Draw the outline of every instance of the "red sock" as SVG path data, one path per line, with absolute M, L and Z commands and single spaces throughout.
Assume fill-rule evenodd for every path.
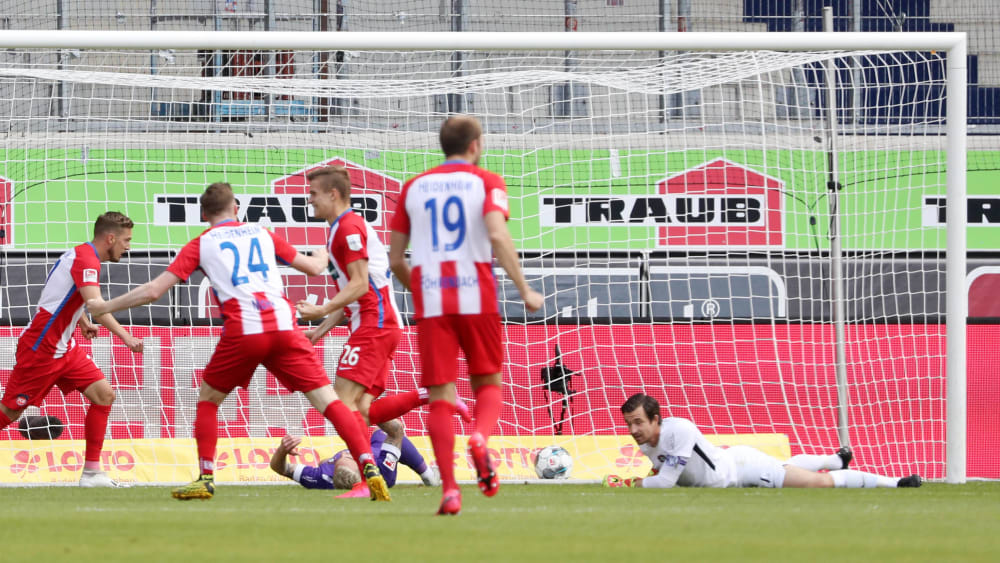
M 358 421 L 352 413 L 339 399 L 329 404 L 323 413 L 324 417 L 332 423 L 339 436 L 344 440 L 352 456 L 360 466 L 367 460 L 374 462 L 369 441 L 364 438 L 364 434 L 358 425 Z
M 217 417 L 218 405 L 210 401 L 199 401 L 197 405 L 194 431 L 198 452 L 200 475 L 214 475 L 214 460 L 218 438 L 218 421 Z
M 481 433 L 486 439 L 491 435 L 498 421 L 502 405 L 502 391 L 500 385 L 483 385 L 474 390 L 475 400 L 474 415 L 475 431 Z
M 423 402 L 417 390 L 401 394 L 380 398 L 372 403 L 369 410 L 369 419 L 372 424 L 376 425 L 397 418 L 418 407 L 424 403 Z
M 1 430 L 13 422 L 3 411 L 0 411 L 0 430 Z
M 369 426 L 365 421 L 364 417 L 360 411 L 353 411 L 353 413 L 360 429 L 361 429 L 363 438 L 369 442 L 370 445 L 371 434 Z
M 107 427 L 108 420 L 111 409 L 111 405 L 105 405 L 91 404 L 86 413 L 85 418 L 85 425 L 84 432 L 86 445 L 85 448 L 85 462 L 91 464 L 91 468 L 99 468 L 100 459 Z
M 445 491 L 457 488 L 454 473 L 454 453 L 455 437 L 453 425 L 454 405 L 442 400 L 438 400 L 430 403 L 427 421 L 427 427 L 438 466 L 442 483 L 442 487 Z

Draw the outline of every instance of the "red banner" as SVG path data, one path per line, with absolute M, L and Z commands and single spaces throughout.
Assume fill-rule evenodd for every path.
M 831 325 L 705 325 L 507 326 L 505 406 L 501 417 L 499 435 L 553 435 L 562 396 L 548 394 L 541 382 L 540 369 L 551 363 L 553 346 L 559 344 L 565 365 L 577 372 L 570 384 L 573 394 L 564 434 L 626 435 L 618 409 L 626 397 L 641 390 L 659 398 L 665 415 L 690 418 L 708 434 L 780 433 L 789 436 L 793 454 L 836 450 L 836 392 Z M 944 331 L 939 325 L 848 326 L 849 419 L 858 467 L 900 475 L 918 471 L 933 479 L 944 477 L 945 426 Z M 119 393 L 110 425 L 110 437 L 118 439 L 190 437 L 197 386 L 219 330 L 206 327 L 131 327 L 132 334 L 147 339 L 145 354 L 135 355 L 105 333 L 92 343 L 78 339 L 79 344 L 91 350 Z M 975 325 L 968 328 L 968 477 L 1000 479 L 1000 465 L 994 461 L 1000 449 L 1000 378 L 996 377 L 996 343 L 1000 337 L 1000 326 Z M 305 435 L 323 435 L 331 432 L 320 414 L 305 408 L 268 374 L 247 389 L 238 389 L 220 411 L 220 437 L 279 436 L 291 427 Z M 83 439 L 84 400 L 78 392 L 65 397 L 56 389 L 47 398 L 41 410 L 69 422 L 61 439 Z M 409 328 L 396 354 L 389 390 L 412 390 L 419 382 L 415 332 Z M 346 334 L 339 328 L 319 351 L 330 370 Z M 423 434 L 424 411 L 416 411 L 404 417 L 409 434 Z M 12 351 L 20 328 L 0 327 L 0 349 Z M 0 361 L 0 386 L 6 386 L 13 360 Z M 458 386 L 460 396 L 471 399 L 471 390 L 463 377 Z M 22 439 L 15 430 L 0 431 L 0 439 Z M 460 433 L 472 430 L 458 421 Z

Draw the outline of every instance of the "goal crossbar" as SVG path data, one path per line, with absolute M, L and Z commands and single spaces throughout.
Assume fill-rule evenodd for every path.
M 572 33 L 528 32 L 488 32 L 466 33 L 442 32 L 278 32 L 108 31 L 77 30 L 27 31 L 9 30 L 0 35 L 0 48 L 175 49 L 261 49 L 470 50 L 558 50 L 567 49 L 612 50 L 681 50 L 690 51 L 744 49 L 753 50 L 849 50 L 864 49 L 887 50 L 937 50 L 950 52 L 954 49 L 965 49 L 967 35 L 961 32 L 879 33 L 810 33 L 802 32 L 780 33 L 755 32 L 741 33 L 659 33 L 655 32 L 621 33 L 576 32 Z

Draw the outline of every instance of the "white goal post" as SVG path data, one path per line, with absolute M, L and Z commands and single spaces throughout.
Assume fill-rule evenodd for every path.
M 621 107 L 614 93 L 601 91 L 596 102 L 608 106 L 610 118 L 600 122 L 574 118 L 579 116 L 573 103 L 590 103 L 589 92 L 571 87 L 552 105 L 566 104 L 561 114 L 545 121 L 547 129 L 528 135 L 517 129 L 518 125 L 487 127 L 487 151 L 490 150 L 492 140 L 507 131 L 512 139 L 497 144 L 505 147 L 515 147 L 525 159 L 509 166 L 509 171 L 487 157 L 487 166 L 496 166 L 499 173 L 522 174 L 525 200 L 512 206 L 515 214 L 522 208 L 535 213 L 538 226 L 530 236 L 539 261 L 533 267 L 539 276 L 535 279 L 545 279 L 544 268 L 579 269 L 580 279 L 602 280 L 593 282 L 610 288 L 607 293 L 613 301 L 616 275 L 625 280 L 634 268 L 639 274 L 634 302 L 617 305 L 634 307 L 624 315 L 643 319 L 641 333 L 648 331 L 648 341 L 637 337 L 632 345 L 637 351 L 635 365 L 616 366 L 603 362 L 600 366 L 580 364 L 590 359 L 602 363 L 602 358 L 616 358 L 614 353 L 609 356 L 602 349 L 602 338 L 619 336 L 620 323 L 613 321 L 623 315 L 613 312 L 616 303 L 602 303 L 599 297 L 587 297 L 580 306 L 561 305 L 562 301 L 556 298 L 542 319 L 518 319 L 510 325 L 516 327 L 526 336 L 506 352 L 511 362 L 523 362 L 523 371 L 536 379 L 525 389 L 519 390 L 506 409 L 526 418 L 509 423 L 512 435 L 522 428 L 532 429 L 523 421 L 548 416 L 554 403 L 558 412 L 558 401 L 527 406 L 522 403 L 526 397 L 536 397 L 544 390 L 548 399 L 548 389 L 541 389 L 536 374 L 549 360 L 541 361 L 529 350 L 534 350 L 530 341 L 533 335 L 544 339 L 546 349 L 550 349 L 553 342 L 557 345 L 566 341 L 541 329 L 533 330 L 538 321 L 545 325 L 558 327 L 567 310 L 577 320 L 571 338 L 580 342 L 581 349 L 588 347 L 591 352 L 581 352 L 573 361 L 573 369 L 594 372 L 587 375 L 588 386 L 605 374 L 615 374 L 614 394 L 591 388 L 590 392 L 603 396 L 610 404 L 649 385 L 635 375 L 660 370 L 664 351 L 658 348 L 651 353 L 651 359 L 642 355 L 662 343 L 656 340 L 665 337 L 657 323 L 669 323 L 668 317 L 685 328 L 669 334 L 682 348 L 688 344 L 687 338 L 696 344 L 708 335 L 710 324 L 701 324 L 702 321 L 715 321 L 719 310 L 735 309 L 736 297 L 729 297 L 720 304 L 718 299 L 695 300 L 693 284 L 708 280 L 707 288 L 715 277 L 727 273 L 744 277 L 749 288 L 755 284 L 765 287 L 760 300 L 779 295 L 778 307 L 782 307 L 780 314 L 775 307 L 765 314 L 752 314 L 754 320 L 776 334 L 786 335 L 795 331 L 784 327 L 789 322 L 784 310 L 786 289 L 775 270 L 752 261 L 769 251 L 780 257 L 774 259 L 776 269 L 794 261 L 792 250 L 784 248 L 784 243 L 773 248 L 765 248 L 768 245 L 751 242 L 750 237 L 720 244 L 689 245 L 696 258 L 679 257 L 671 253 L 669 241 L 674 239 L 669 228 L 651 222 L 636 223 L 639 226 L 614 227 L 613 205 L 623 206 L 638 215 L 637 206 L 651 204 L 643 199 L 644 192 L 630 182 L 621 190 L 624 195 L 612 205 L 583 200 L 592 195 L 579 190 L 567 179 L 567 186 L 552 192 L 544 185 L 545 174 L 523 169 L 536 162 L 539 169 L 560 169 L 550 177 L 562 178 L 559 174 L 568 174 L 571 177 L 588 166 L 584 160 L 574 160 L 573 151 L 578 148 L 609 159 L 607 187 L 613 184 L 615 178 L 629 178 L 629 167 L 646 170 L 640 174 L 652 178 L 654 172 L 661 175 L 653 180 L 662 183 L 662 192 L 669 195 L 671 181 L 677 179 L 679 173 L 709 174 L 703 169 L 700 173 L 693 165 L 717 166 L 729 171 L 735 165 L 724 155 L 728 143 L 747 143 L 748 146 L 754 137 L 763 140 L 759 149 L 763 159 L 802 158 L 801 155 L 813 150 L 784 144 L 782 134 L 807 140 L 820 137 L 823 126 L 814 122 L 816 115 L 823 112 L 821 103 L 802 102 L 795 91 L 804 87 L 797 78 L 786 83 L 768 74 L 785 68 L 806 69 L 794 72 L 832 72 L 839 60 L 850 60 L 852 53 L 877 58 L 880 53 L 919 51 L 946 54 L 944 77 L 940 85 L 948 94 L 943 96 L 944 111 L 918 123 L 916 118 L 901 125 L 879 121 L 883 114 L 874 111 L 869 121 L 856 119 L 853 132 L 860 133 L 845 146 L 860 153 L 870 148 L 869 138 L 882 143 L 877 150 L 894 155 L 916 146 L 924 147 L 927 155 L 936 151 L 945 153 L 942 163 L 926 163 L 926 169 L 918 173 L 931 177 L 941 173 L 938 165 L 944 165 L 944 194 L 949 203 L 966 201 L 966 75 L 967 42 L 965 33 L 386 33 L 387 32 L 299 33 L 299 32 L 181 32 L 181 31 L 136 32 L 137 31 L 5 31 L 0 33 L 0 48 L 8 50 L 12 60 L 18 52 L 57 51 L 59 62 L 36 68 L 26 64 L 3 62 L 5 54 L 0 52 L 0 87 L 33 89 L 36 85 L 55 84 L 63 80 L 77 84 L 107 84 L 105 89 L 91 99 L 83 88 L 71 104 L 81 107 L 121 96 L 122 104 L 136 101 L 129 88 L 226 91 L 238 85 L 269 100 L 283 95 L 325 100 L 331 97 L 329 82 L 305 78 L 298 80 L 277 76 L 171 76 L 166 74 L 127 72 L 115 69 L 104 71 L 94 68 L 76 70 L 63 64 L 64 53 L 73 51 L 149 51 L 146 59 L 172 60 L 174 51 L 204 51 L 213 53 L 243 51 L 308 52 L 339 52 L 347 59 L 353 51 L 389 52 L 383 58 L 387 65 L 397 64 L 398 74 L 385 79 L 393 88 L 412 88 L 415 95 L 434 96 L 436 92 L 458 93 L 477 92 L 488 104 L 509 104 L 512 113 L 523 112 L 516 123 L 531 124 L 530 114 L 534 109 L 530 95 L 537 95 L 538 83 L 555 92 L 561 84 L 572 82 L 576 69 L 568 62 L 576 57 L 569 53 L 598 52 L 602 56 L 616 52 L 653 52 L 655 55 L 642 59 L 642 70 L 632 74 L 630 66 L 615 61 L 612 54 L 584 70 L 581 83 L 614 90 L 616 81 L 626 84 L 624 88 L 634 87 L 637 93 L 655 100 L 658 83 L 666 92 L 707 89 L 716 76 L 723 81 L 739 60 L 756 61 L 760 54 L 807 52 L 815 55 L 800 59 L 779 60 L 774 69 L 761 71 L 752 81 L 759 89 L 771 89 L 767 95 L 761 95 L 761 101 L 741 99 L 735 103 L 705 99 L 706 104 L 716 104 L 721 115 L 735 115 L 732 122 L 714 122 L 698 111 L 689 111 L 689 105 L 683 101 L 672 106 L 662 101 L 663 105 L 650 108 L 631 105 L 636 98 L 622 98 Z M 901 409 L 911 411 L 901 415 L 927 421 L 927 429 L 916 428 L 915 435 L 928 441 L 926 445 L 918 447 L 932 450 L 942 444 L 926 435 L 935 435 L 935 428 L 943 425 L 943 470 L 937 476 L 950 483 L 966 482 L 966 311 L 967 311 L 967 292 L 966 292 L 966 209 L 959 204 L 946 205 L 945 234 L 941 266 L 919 266 L 942 276 L 944 322 L 914 321 L 916 325 L 941 324 L 946 344 L 941 362 L 941 373 L 922 373 L 920 377 L 931 381 L 931 389 L 939 378 L 943 378 L 943 402 L 946 412 L 939 415 L 925 413 L 939 402 L 927 407 L 902 406 Z M 374 162 L 382 163 L 385 169 L 412 175 L 420 171 L 412 167 L 412 160 L 435 164 L 434 150 L 427 145 L 433 144 L 433 132 L 428 133 L 449 111 L 463 106 L 442 102 L 443 105 L 412 110 L 421 104 L 387 99 L 378 103 L 383 113 L 376 120 L 373 113 L 360 116 L 348 100 L 343 111 L 356 119 L 352 123 L 369 118 L 370 124 L 363 127 L 349 125 L 339 130 L 332 127 L 321 132 L 330 136 L 330 143 L 336 144 L 335 135 L 352 135 L 349 147 Z M 129 110 L 123 119 L 102 116 L 93 120 L 85 116 L 80 119 L 84 125 L 76 129 L 59 130 L 60 124 L 73 116 L 31 114 L 31 119 L 45 120 L 46 125 L 33 129 L 27 124 L 20 136 L 8 135 L 6 144 L 1 145 L 8 159 L 23 158 L 30 162 L 34 157 L 25 156 L 34 150 L 44 151 L 47 159 L 63 159 L 67 163 L 74 159 L 86 164 L 91 157 L 87 150 L 80 152 L 80 156 L 62 156 L 63 142 L 67 154 L 78 145 L 94 146 L 95 153 L 113 149 L 127 152 L 131 145 L 143 145 L 143 150 L 155 151 L 156 141 L 173 142 L 169 127 L 148 125 L 145 132 L 137 132 L 127 121 L 153 122 L 147 115 L 135 117 Z M 794 428 L 796 425 L 810 425 L 792 438 L 793 448 L 815 453 L 816 444 L 805 436 L 828 433 L 826 412 L 816 415 L 803 397 L 792 397 L 803 385 L 801 381 L 787 385 L 779 378 L 781 389 L 775 392 L 788 397 L 789 421 L 775 421 L 773 411 L 761 411 L 757 393 L 768 405 L 774 404 L 770 394 L 774 386 L 763 376 L 753 389 L 738 376 L 734 381 L 721 376 L 721 383 L 710 377 L 707 384 L 714 389 L 718 384 L 719 397 L 709 394 L 703 397 L 686 382 L 663 392 L 666 397 L 691 397 L 691 405 L 678 412 L 678 417 L 690 412 L 720 412 L 718 400 L 727 405 L 732 396 L 742 394 L 744 401 L 736 408 L 750 419 L 758 416 L 768 419 L 764 425 L 770 428 Z M 295 137 L 297 129 L 289 125 L 286 129 L 252 123 L 256 110 L 253 104 L 231 104 L 229 111 L 245 111 L 246 113 L 228 114 L 224 119 L 216 115 L 208 118 L 206 128 L 190 133 L 190 144 L 201 143 L 206 154 L 221 144 L 231 143 L 248 146 L 260 139 L 263 150 L 282 149 L 281 173 L 291 176 L 316 164 L 314 144 L 319 137 L 306 137 L 316 132 L 302 132 L 303 137 Z M 406 74 L 409 62 L 393 58 L 395 52 L 517 53 L 526 50 L 548 54 L 530 59 L 523 69 L 514 58 L 498 64 L 484 56 L 479 69 L 483 72 L 468 76 L 461 73 L 466 60 L 458 58 L 452 75 L 443 78 L 431 73 L 422 74 L 418 59 L 413 62 L 413 75 Z M 747 348 L 746 339 L 759 339 L 755 331 L 744 330 L 738 314 L 729 311 L 733 320 L 725 327 L 735 334 L 731 341 L 719 344 L 707 360 L 698 349 L 692 353 L 693 360 L 679 359 L 655 379 L 665 386 L 673 385 L 673 372 L 684 373 L 715 362 L 723 367 L 714 367 L 724 375 L 730 362 L 742 363 L 738 355 L 749 350 L 751 354 L 758 354 L 763 347 L 758 342 Z M 589 221 L 595 215 L 605 214 L 605 221 L 612 224 L 611 228 L 629 229 L 619 245 L 609 244 L 603 265 L 572 263 L 560 251 L 582 252 L 593 247 L 593 242 L 580 233 L 590 233 L 589 228 L 575 223 L 578 220 Z M 687 170 L 672 170 L 671 165 L 649 164 L 656 151 L 666 152 L 667 141 L 661 139 L 669 135 L 684 138 L 685 135 L 717 135 L 719 138 L 695 141 L 679 149 L 685 163 L 688 158 L 684 155 L 700 151 L 705 155 L 704 163 L 693 161 Z M 812 327 L 781 339 L 775 335 L 774 357 L 797 357 L 799 353 L 809 353 L 811 339 L 816 338 L 816 348 L 822 348 L 827 343 L 827 337 L 813 336 Z M 892 412 L 896 416 L 896 397 L 837 398 L 836 386 L 823 383 L 824 404 L 832 396 L 834 401 L 846 401 L 861 412 Z M 730 66 L 720 65 L 714 69 L 709 61 L 689 61 L 681 55 L 672 59 L 680 70 L 667 70 L 667 63 L 660 64 L 663 53 L 711 53 L 749 52 L 746 58 L 729 60 Z M 614 408 L 583 414 L 588 419 L 588 435 L 573 438 L 585 442 L 593 437 L 613 433 L 616 424 L 620 427 L 620 419 L 616 423 Z M 683 303 L 668 303 L 663 305 L 669 311 L 658 316 L 655 312 L 657 296 L 650 295 L 655 283 L 661 283 L 657 288 L 687 287 L 692 296 Z M 645 130 L 629 140 L 630 125 L 627 124 L 623 134 L 620 123 L 614 120 L 614 115 L 648 115 L 650 120 L 662 119 L 662 130 Z M 49 250 L 42 241 L 15 240 L 5 244 L 0 238 L 0 251 L 5 247 L 22 251 L 26 272 L 33 252 Z M 867 305 L 859 305 L 858 325 L 903 322 L 878 308 L 866 309 Z M 379 154 L 381 143 L 412 143 L 426 149 L 419 157 Z M 733 420 L 719 421 L 716 429 L 719 434 L 751 433 L 761 424 L 756 420 L 746 423 L 733 417 Z M 15 213 L 10 228 L 18 235 L 16 227 L 13 226 L 18 220 L 35 221 L 38 224 L 27 227 L 21 233 L 48 232 L 43 224 L 49 220 L 73 222 L 71 218 L 33 218 L 26 209 L 20 217 Z M 862 431 L 876 437 L 873 440 L 898 440 L 901 444 L 911 436 L 909 433 L 888 437 L 879 433 L 878 422 L 849 420 L 846 424 L 863 426 Z M 164 260 L 153 260 L 155 253 L 178 249 L 186 240 L 171 238 L 148 245 L 150 262 L 161 268 Z M 564 173 L 559 158 L 535 154 L 532 144 L 536 140 L 555 153 L 556 147 L 570 158 Z M 650 248 L 641 244 L 633 244 L 638 250 L 632 251 L 630 245 L 637 242 L 635 229 L 645 228 L 654 237 L 661 237 L 664 242 Z M 187 214 L 189 202 L 168 199 L 157 212 L 165 214 Z M 163 178 L 150 181 L 147 197 L 161 197 L 165 188 L 161 187 L 171 182 L 172 171 L 163 172 Z M 177 100 L 172 94 L 164 98 L 163 110 L 157 117 L 165 123 L 176 117 Z M 343 80 L 347 92 L 342 94 L 344 98 L 375 96 L 379 93 L 364 90 L 359 83 Z M 631 155 L 601 141 L 602 137 L 622 141 L 630 147 L 641 148 L 642 156 Z M 883 257 L 890 260 L 894 252 L 908 248 L 907 243 L 887 244 L 875 249 Z M 858 223 L 877 220 L 868 217 L 884 210 L 849 208 Z M 615 325 L 595 337 L 596 329 L 604 321 L 593 321 L 593 325 L 583 317 L 600 317 L 606 305 L 608 324 Z M 888 369 L 878 358 L 858 361 L 864 365 L 862 371 L 878 372 Z M 109 194 L 104 201 L 86 200 L 76 202 L 91 209 L 121 202 Z M 854 336 L 858 341 L 891 341 L 885 348 L 895 350 L 896 337 Z M 560 244 L 561 238 L 553 233 L 560 229 L 561 220 L 573 227 L 565 227 L 566 236 L 572 238 L 574 245 L 567 247 Z M 742 253 L 739 260 L 721 265 L 710 260 L 725 260 L 726 246 Z M 891 241 L 897 232 L 917 226 L 883 225 L 885 239 Z M 547 431 L 529 444 L 529 449 L 545 446 L 547 437 L 561 434 L 561 423 L 555 435 Z M 832 372 L 826 355 L 814 360 L 815 372 Z M 608 194 L 609 189 L 597 179 L 590 182 L 587 188 L 598 195 Z M 913 339 L 935 340 L 932 329 L 913 329 Z M 538 173 L 536 180 L 541 196 L 528 203 L 532 174 Z M 576 466 L 599 467 L 598 456 L 574 460 Z M 900 468 L 889 460 L 868 468 L 878 471 L 894 471 Z M 489 69 L 494 64 L 509 82 L 491 82 Z M 918 165 L 903 157 L 896 164 L 886 163 L 881 170 Z M 385 181 L 381 171 L 364 170 L 366 181 Z M 892 197 L 886 197 L 884 201 L 871 193 L 858 201 L 883 202 L 885 205 L 893 205 Z M 922 137 L 928 131 L 937 131 L 936 138 L 944 138 L 940 147 Z M 922 352 L 901 352 L 899 366 L 909 365 L 907 362 Z M 773 126 L 768 115 L 784 115 L 790 124 Z M 787 180 L 771 178 L 773 167 L 760 172 L 767 187 L 767 182 L 783 182 Z M 143 410 L 146 390 L 136 391 L 138 406 L 122 408 Z M 262 424 L 264 436 L 259 443 L 265 448 L 272 436 L 266 435 L 274 424 Z M 891 389 L 906 375 L 888 376 L 884 388 Z M 160 414 L 146 415 L 169 417 L 174 422 L 173 413 L 164 412 L 163 405 L 150 409 Z M 559 65 L 564 57 L 566 75 L 553 74 L 551 67 Z M 779 220 L 787 223 L 807 224 L 806 216 Z M 794 170 L 795 163 L 785 165 L 789 178 L 803 176 Z M 878 283 L 865 283 L 864 274 L 858 274 L 859 287 L 874 288 Z M 920 457 L 913 467 L 922 468 L 935 463 Z M 861 246 L 856 249 L 859 258 L 876 252 Z M 829 281 L 826 272 L 815 275 L 817 285 Z M 822 174 L 807 175 L 806 182 L 822 182 Z M 186 185 L 184 191 L 188 195 L 199 192 L 198 185 Z M 299 149 L 302 161 L 293 161 L 286 156 Z M 298 403 L 282 402 L 277 408 L 301 408 Z M 178 395 L 189 396 L 178 380 L 175 383 Z M 199 307 L 207 307 L 207 290 L 203 290 Z M 494 120 L 516 121 L 499 111 Z M 801 308 L 813 306 L 813 298 L 803 298 Z M 801 346 L 805 352 L 786 352 L 785 347 Z M 178 414 L 177 428 L 191 423 Z M 0 295 L 0 307 L 11 302 L 8 295 Z M 15 447 L 0 442 L 0 454 Z M 290 124 L 295 118 L 293 109 L 285 109 Z M 859 236 L 878 236 L 858 227 Z M 686 64 L 701 64 L 698 71 L 687 70 Z M 25 172 L 26 179 L 37 180 L 36 172 Z M 146 218 L 150 224 L 167 216 L 152 216 Z M 607 457 L 619 454 L 605 449 L 598 452 Z M 719 281 L 728 285 L 728 290 L 743 282 Z M 12 123 L 17 117 L 12 110 L 5 115 Z M 410 383 L 420 380 L 414 375 L 401 379 Z M 41 100 L 45 93 L 31 94 L 31 100 Z M 324 359 L 328 368 L 336 366 L 336 360 Z M 931 368 L 919 362 L 920 370 L 936 369 L 934 361 Z M 600 74 L 603 72 L 612 77 L 602 84 Z M 651 271 L 666 281 L 659 282 L 649 276 Z M 411 356 L 415 351 L 405 348 L 399 354 Z M 275 196 L 276 205 L 292 205 Z M 770 361 L 751 356 L 749 363 Z M 9 343 L 0 348 L 2 352 L 13 351 Z M 391 158 L 397 158 L 405 163 L 392 166 Z M 813 256 L 822 258 L 825 255 L 818 247 Z M 758 294 L 745 298 L 749 304 L 760 296 Z M 713 233 L 710 226 L 704 235 L 708 241 Z M 916 238 L 932 239 L 930 234 L 914 235 Z M 173 430 L 156 438 L 174 437 Z M 106 356 L 112 360 L 120 356 L 112 351 Z M 153 364 L 147 362 L 143 368 L 148 374 Z M 160 337 L 152 332 L 146 336 L 154 340 Z M 172 336 L 176 346 L 184 339 Z M 137 221 L 137 232 L 143 229 L 142 221 Z M 174 463 L 172 460 L 156 460 L 167 465 Z M 851 295 L 861 302 L 865 297 L 857 294 Z M 703 193 L 717 195 L 720 193 L 711 189 Z M 817 325 L 830 322 L 822 316 Z M 670 80 L 678 80 L 684 85 L 669 84 Z M 559 289 L 559 296 L 568 291 L 564 286 Z M 184 116 L 193 121 L 193 110 Z M 257 165 L 249 156 L 246 165 Z M 815 217 L 824 217 L 818 213 L 809 218 L 815 224 Z M 12 261 L 5 266 L 9 273 L 13 267 Z M 330 338 L 327 347 L 339 344 Z M 646 263 L 650 259 L 658 260 L 654 266 Z M 863 358 L 868 348 L 855 355 Z M 190 436 L 179 429 L 177 436 Z M 128 175 L 123 175 L 122 183 L 128 183 Z M 847 428 L 842 428 L 842 437 L 849 433 Z M 218 105 L 217 97 L 207 103 Z M 16 181 L 12 193 L 19 193 Z M 888 101 L 885 107 L 890 107 L 897 102 Z M 920 186 L 909 186 L 907 189 L 919 190 Z M 10 369 L 6 364 L 0 364 L 0 369 Z M 475 115 L 480 110 L 473 108 L 469 111 Z M 322 63 L 309 63 L 318 69 Z M 62 195 L 74 202 L 73 195 Z M 146 421 L 147 429 L 156 425 Z M 265 162 L 265 167 L 272 167 L 273 162 Z M 73 234 L 84 231 L 81 225 Z M 905 207 L 913 203 L 895 203 Z M 697 307 L 704 313 L 699 319 Z M 704 205 L 727 205 L 725 202 Z M 880 350 L 878 343 L 870 349 Z M 549 78 L 538 78 L 548 72 Z M 887 63 L 887 67 L 894 67 L 896 63 Z M 592 304 L 595 314 L 589 315 Z M 547 196 L 552 202 L 541 201 Z M 612 240 L 617 234 L 606 235 Z M 149 106 L 150 100 L 140 100 Z M 15 282 L 30 285 L 30 281 Z M 738 358 L 732 361 L 730 352 Z M 672 129 L 670 119 L 676 120 Z M 209 177 L 206 183 L 217 180 Z M 159 374 L 151 375 L 159 381 Z M 695 398 L 704 402 L 695 404 Z M 550 256 L 557 257 L 546 263 Z M 857 179 L 861 183 L 871 180 Z M 775 96 L 785 96 L 778 101 Z M 753 310 L 757 305 L 748 305 Z

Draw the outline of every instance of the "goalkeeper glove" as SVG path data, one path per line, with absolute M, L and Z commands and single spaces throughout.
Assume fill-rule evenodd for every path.
M 615 475 L 606 475 L 603 481 L 603 486 L 612 488 L 629 487 L 638 487 L 639 485 L 637 478 L 625 478 Z

